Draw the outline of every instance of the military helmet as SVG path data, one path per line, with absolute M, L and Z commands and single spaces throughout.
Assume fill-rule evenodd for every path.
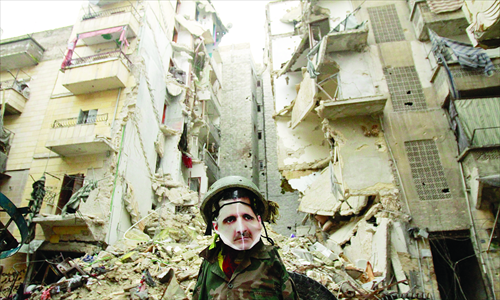
M 221 200 L 222 195 L 225 190 L 234 188 L 243 189 L 253 194 L 252 205 L 256 214 L 260 215 L 263 221 L 268 221 L 269 213 L 269 205 L 267 200 L 265 200 L 255 184 L 250 180 L 244 177 L 238 176 L 228 176 L 218 180 L 209 188 L 202 201 L 200 209 L 204 220 L 207 225 L 207 233 L 210 234 L 210 230 L 214 216 L 216 204 Z

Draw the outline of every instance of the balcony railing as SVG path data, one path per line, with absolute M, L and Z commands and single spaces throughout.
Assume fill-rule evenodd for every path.
M 94 124 L 100 122 L 104 122 L 108 120 L 108 115 L 107 113 L 105 114 L 101 114 L 97 115 L 94 117 L 90 116 L 84 121 L 80 123 L 78 123 L 79 119 L 78 117 L 72 118 L 63 119 L 55 120 L 53 124 L 52 123 L 52 128 L 72 127 L 81 124 Z
M 121 59 L 130 70 L 132 64 L 130 60 L 127 55 L 120 50 L 115 51 L 107 52 L 84 57 L 75 58 L 70 61 L 68 68 L 76 67 L 85 65 L 93 63 L 102 62 L 116 58 Z
M 203 160 L 207 166 L 211 174 L 208 174 L 213 176 L 213 179 L 218 180 L 220 177 L 220 169 L 216 161 L 209 151 L 205 149 L 203 149 Z
M 497 138 L 500 137 L 500 126 L 496 126 L 498 127 L 476 128 L 473 131 L 473 133 L 471 139 L 471 146 L 479 146 L 477 147 L 488 146 L 496 145 L 500 144 L 500 139 Z
M 97 18 L 110 16 L 116 14 L 128 12 L 132 13 L 137 20 L 139 20 L 140 16 L 136 9 L 132 6 L 127 6 L 123 7 L 115 8 L 113 9 L 103 10 L 96 12 L 90 12 L 86 14 L 82 17 L 82 21 L 93 19 Z

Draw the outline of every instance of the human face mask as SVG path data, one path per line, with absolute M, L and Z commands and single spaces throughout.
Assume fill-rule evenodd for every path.
M 256 216 L 251 207 L 247 205 L 237 202 L 242 202 L 250 204 L 250 200 L 247 198 L 237 198 L 239 199 L 224 200 L 220 202 L 221 207 L 217 221 L 213 221 L 213 226 L 215 231 L 226 245 L 236 250 L 247 250 L 252 248 L 260 239 L 262 226 L 260 216 Z

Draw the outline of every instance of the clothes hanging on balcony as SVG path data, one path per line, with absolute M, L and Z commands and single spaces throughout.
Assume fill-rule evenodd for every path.
M 187 155 L 188 154 L 182 153 L 182 160 L 184 165 L 188 168 L 192 168 L 193 167 L 192 158 Z
M 429 29 L 429 35 L 432 45 L 432 50 L 438 59 L 443 56 L 446 61 L 452 60 L 451 53 L 447 50 L 451 50 L 462 67 L 479 68 L 483 68 L 486 75 L 489 76 L 493 75 L 495 69 L 490 59 L 484 50 L 480 48 L 475 48 L 468 44 L 438 36 L 435 32 Z
M 435 14 L 455 11 L 459 9 L 463 6 L 464 2 L 464 0 L 427 0 L 427 3 L 431 11 Z

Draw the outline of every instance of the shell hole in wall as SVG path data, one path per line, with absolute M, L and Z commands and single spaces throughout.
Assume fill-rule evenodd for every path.
M 405 93 L 408 95 L 412 94 L 411 93 L 411 90 L 410 90 Z
M 404 105 L 407 106 L 412 106 L 413 104 L 413 102 L 405 102 Z

